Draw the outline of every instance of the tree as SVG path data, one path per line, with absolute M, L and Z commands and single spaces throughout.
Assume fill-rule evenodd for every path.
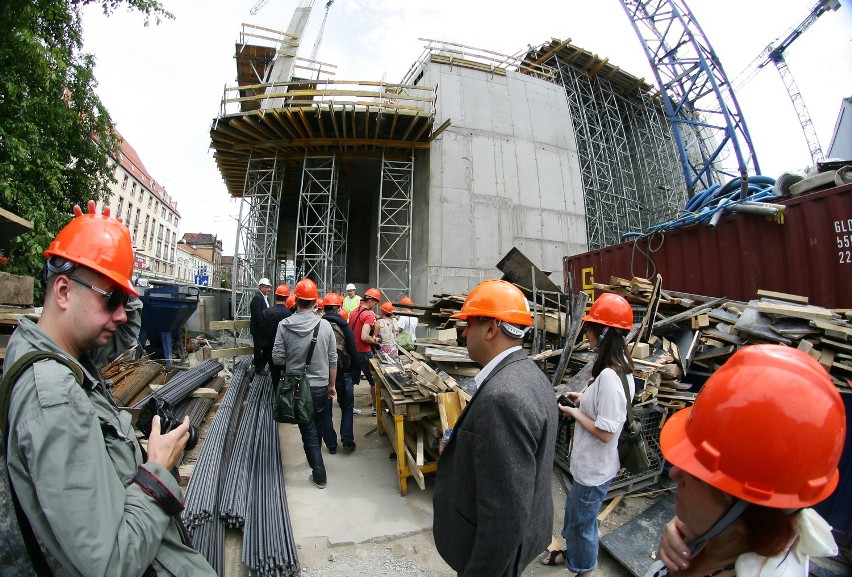
M 0 11 L 0 206 L 34 223 L 34 230 L 0 247 L 0 255 L 9 258 L 2 270 L 37 277 L 45 261 L 42 254 L 51 240 L 70 219 L 73 204 L 84 206 L 88 199 L 104 200 L 108 194 L 108 185 L 114 178 L 110 157 L 116 155 L 120 141 L 113 131 L 111 117 L 95 92 L 97 83 L 93 73 L 94 57 L 82 51 L 81 7 L 94 2 L 99 2 L 107 16 L 122 5 L 145 14 L 144 25 L 174 17 L 156 0 L 5 0 Z

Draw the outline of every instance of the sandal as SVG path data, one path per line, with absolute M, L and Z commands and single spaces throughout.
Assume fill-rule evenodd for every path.
M 541 564 L 547 566 L 563 566 L 565 562 L 565 558 L 566 550 L 552 550 L 554 551 L 549 551 L 548 555 L 544 558 L 540 560 Z M 556 558 L 561 555 L 563 559 L 557 563 Z

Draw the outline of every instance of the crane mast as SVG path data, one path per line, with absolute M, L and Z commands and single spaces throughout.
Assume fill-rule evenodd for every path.
M 313 61 L 315 61 L 318 55 L 319 48 L 322 40 L 325 27 L 329 11 L 330 6 L 333 4 L 334 0 L 328 0 L 325 6 L 325 11 L 323 19 L 315 42 L 312 51 L 310 58 Z

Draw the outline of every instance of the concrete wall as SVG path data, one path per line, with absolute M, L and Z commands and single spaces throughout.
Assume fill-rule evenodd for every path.
M 514 245 L 542 269 L 554 271 L 553 280 L 561 286 L 562 256 L 587 251 L 584 205 L 576 145 L 565 95 L 560 86 L 513 72 L 504 77 L 472 69 L 429 62 L 421 82 L 437 86 L 436 127 L 449 118 L 452 124 L 433 142 L 428 159 L 418 157 L 415 169 L 414 216 L 413 293 L 416 302 L 425 302 L 437 293 L 466 293 L 483 279 L 501 277 L 495 265 Z

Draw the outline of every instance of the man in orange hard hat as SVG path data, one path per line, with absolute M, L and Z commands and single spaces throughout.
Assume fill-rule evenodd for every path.
M 452 317 L 468 323 L 464 331 L 470 358 L 483 367 L 475 378 L 477 390 L 456 423 L 439 459 L 433 501 L 434 508 L 433 531 L 436 546 L 443 559 L 460 575 L 518 576 L 551 540 L 553 509 L 551 482 L 558 414 L 550 382 L 522 349 L 522 340 L 532 323 L 528 304 L 521 290 L 508 282 L 491 280 L 482 282 L 470 292 L 460 312 Z
M 263 311 L 264 327 L 264 334 L 263 338 L 264 342 L 263 355 L 270 368 L 270 373 L 273 390 L 277 388 L 281 373 L 283 367 L 275 364 L 272 358 L 272 351 L 277 331 L 278 325 L 284 319 L 289 317 L 292 313 L 286 305 L 286 301 L 290 295 L 290 290 L 288 284 L 281 284 L 275 289 L 274 305 Z
M 43 312 L 37 324 L 22 318 L 6 349 L 4 385 L 13 385 L 8 406 L 8 428 L 4 430 L 11 487 L 20 507 L 19 525 L 32 530 L 30 555 L 34 565 L 52 567 L 52 574 L 85 575 L 217 575 L 205 559 L 183 541 L 179 515 L 183 507 L 181 488 L 171 473 L 190 435 L 188 418 L 170 432 L 161 435 L 159 417 L 155 416 L 144 459 L 128 414 L 117 409 L 99 370 L 134 342 L 139 328 L 137 293 L 131 281 L 133 254 L 130 232 L 121 221 L 110 217 L 108 208 L 98 215 L 94 201 L 88 203 L 88 215 L 75 205 L 75 217 L 48 246 L 43 274 L 45 297 Z M 49 353 L 48 357 L 34 362 L 28 353 Z M 8 574 L 24 574 L 10 567 Z
M 381 299 L 381 292 L 376 288 L 369 288 L 364 294 L 359 306 L 351 312 L 348 321 L 355 335 L 356 347 L 358 354 L 357 358 L 353 360 L 352 375 L 353 387 L 360 382 L 360 376 L 362 371 L 370 386 L 372 415 L 375 416 L 378 399 L 374 399 L 375 384 L 370 367 L 370 360 L 373 356 L 373 346 L 381 345 L 381 339 L 374 329 L 376 322 L 375 310 Z

